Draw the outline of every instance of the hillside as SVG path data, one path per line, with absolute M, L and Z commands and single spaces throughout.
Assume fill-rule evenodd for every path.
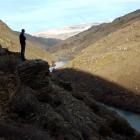
M 92 45 L 91 45 L 85 49 L 73 60 L 66 66 L 71 68 L 78 69 L 85 71 L 109 81 L 118 85 L 121 86 L 127 90 L 122 92 L 119 92 L 110 88 L 109 89 L 104 85 L 102 89 L 100 84 L 95 82 L 91 83 L 92 85 L 96 85 L 96 86 L 97 91 L 101 93 L 99 94 L 95 94 L 96 98 L 99 100 L 101 100 L 106 103 L 115 105 L 125 109 L 134 110 L 139 113 L 138 105 L 140 104 L 136 104 L 136 100 L 135 96 L 134 98 L 126 94 L 128 89 L 132 94 L 140 96 L 140 80 L 139 76 L 140 70 L 140 62 L 139 64 L 140 56 L 140 20 L 139 20 L 126 27 L 107 36 L 98 41 Z M 135 108 L 136 109 L 130 109 L 134 104 Z
M 12 51 L 19 52 L 20 50 L 19 38 L 17 34 L 8 27 L 4 22 L 0 21 L 0 44 L 5 48 L 7 48 Z M 26 57 L 31 59 L 38 58 L 49 61 L 49 63 L 51 63 L 53 59 L 52 58 L 50 54 L 39 46 L 33 42 L 28 40 L 28 39 L 27 37 L 26 53 Z
M 93 96 L 84 92 L 76 93 L 72 90 L 71 83 L 68 83 L 59 77 L 56 78 L 51 76 L 49 72 L 49 66 L 47 62 L 42 60 L 29 60 L 21 62 L 19 58 L 19 53 L 11 52 L 5 49 L 0 48 L 0 139 L 5 140 L 137 140 L 140 138 L 140 134 L 128 124 L 128 122 L 114 112 L 111 111 L 97 103 L 94 99 Z M 87 74 L 79 71 L 79 74 L 83 75 Z M 53 82 L 57 80 L 57 84 Z
M 68 39 L 52 49 L 51 51 L 58 59 L 62 59 L 63 60 L 68 59 L 68 60 L 73 58 L 85 48 L 89 46 L 89 45 L 94 43 L 104 37 L 111 33 L 112 33 L 118 30 L 130 25 L 132 23 L 140 19 L 140 10 L 136 10 L 138 11 L 133 12 L 122 17 L 120 17 L 114 20 L 113 22 L 109 23 L 105 23 L 95 26 L 94 26 L 88 30 L 81 33 Z

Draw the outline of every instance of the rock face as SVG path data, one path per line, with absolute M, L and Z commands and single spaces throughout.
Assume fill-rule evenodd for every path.
M 17 69 L 17 71 L 21 81 L 22 81 L 22 83 L 29 86 L 34 85 L 38 82 L 38 83 L 43 81 L 46 77 L 47 76 L 49 75 L 49 66 L 47 62 L 40 60 L 33 60 L 31 61 L 26 61 L 19 65 Z
M 55 84 L 55 79 L 49 75 L 49 68 L 48 63 L 40 60 L 29 60 L 16 65 L 16 71 L 11 72 L 7 73 L 4 71 L 0 71 L 0 134 L 0 138 L 4 138 L 6 140 L 23 140 L 27 139 L 34 140 L 131 140 L 136 136 L 137 132 L 129 126 L 127 122 L 116 114 L 97 104 L 92 95 L 84 92 L 75 93 L 72 89 L 71 92 L 66 84 L 62 84 L 61 79 L 57 80 L 58 84 Z M 116 120 L 118 122 L 116 126 L 115 124 Z M 67 83 L 64 79 L 63 83 Z M 118 131 L 120 127 L 122 131 Z

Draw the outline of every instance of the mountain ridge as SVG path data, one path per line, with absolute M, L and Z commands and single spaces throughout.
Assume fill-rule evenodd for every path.
M 64 40 L 73 36 L 83 31 L 88 29 L 92 26 L 100 23 L 90 23 L 88 24 L 82 24 L 78 25 L 68 26 L 61 28 L 51 29 L 47 31 L 37 32 L 38 33 L 33 33 L 31 34 L 38 37 L 53 38 Z
M 109 23 L 105 23 L 95 26 L 92 27 L 86 31 L 83 32 L 66 40 L 50 50 L 50 52 L 54 54 L 57 58 L 62 60 L 64 59 L 68 59 L 66 60 L 72 59 L 85 48 L 89 46 L 91 44 L 96 43 L 96 41 L 97 41 L 113 32 L 114 32 L 127 26 L 136 21 L 140 19 L 140 10 L 137 10 L 133 12 L 118 18 L 113 21 Z

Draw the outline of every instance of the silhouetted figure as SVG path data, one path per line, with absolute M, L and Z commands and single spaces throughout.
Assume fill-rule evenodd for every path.
M 24 36 L 25 31 L 26 30 L 22 29 L 19 37 L 21 46 L 21 60 L 24 61 L 25 61 L 25 55 L 24 57 L 25 52 L 26 40 L 25 34 Z

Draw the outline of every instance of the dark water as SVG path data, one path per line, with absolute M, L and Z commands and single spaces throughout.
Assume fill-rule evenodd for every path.
M 108 106 L 101 103 L 99 103 L 99 104 L 104 106 L 110 110 L 117 112 L 117 114 L 118 114 L 122 117 L 128 121 L 131 126 L 132 127 L 138 131 L 140 132 L 140 115 L 127 111 L 123 110 L 113 107 Z

